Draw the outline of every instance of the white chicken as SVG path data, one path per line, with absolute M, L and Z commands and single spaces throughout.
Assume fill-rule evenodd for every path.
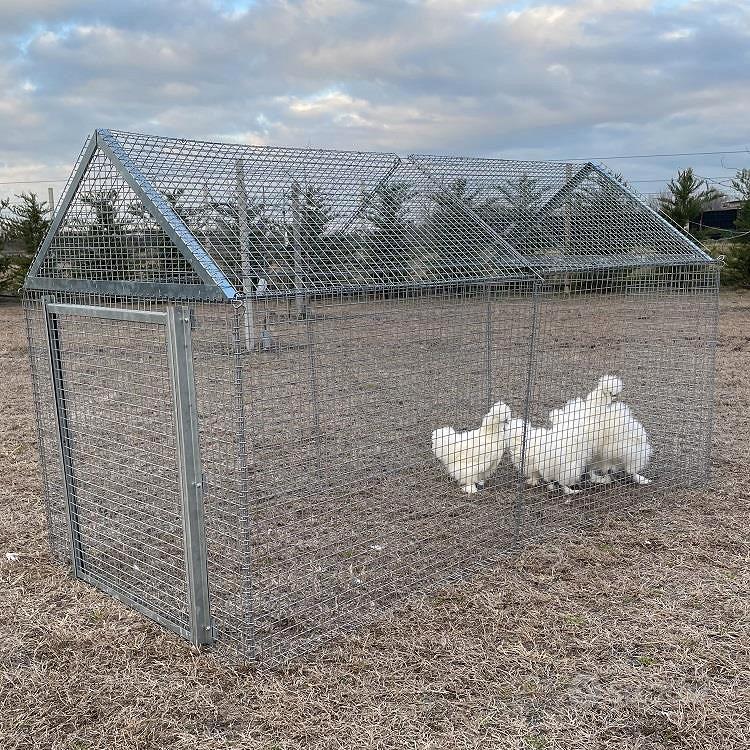
M 598 484 L 607 484 L 613 481 L 609 473 L 623 471 L 637 484 L 647 484 L 652 481 L 642 475 L 651 458 L 652 450 L 645 428 L 633 415 L 629 405 L 618 401 L 607 405 L 600 415 L 592 431 L 593 451 L 588 468 L 591 481 Z M 575 399 L 570 401 L 563 407 L 550 412 L 550 420 L 553 426 L 563 424 L 573 425 L 582 418 L 584 399 Z
M 583 399 L 575 399 L 550 415 L 552 428 L 536 428 L 520 419 L 509 420 L 505 430 L 505 441 L 506 447 L 516 468 L 527 477 L 527 483 L 533 486 L 545 481 L 550 489 L 559 484 L 566 496 L 581 492 L 572 488 L 580 482 L 593 458 L 597 445 L 597 434 L 601 432 L 600 422 L 607 407 L 622 389 L 622 382 L 614 376 L 602 376 L 594 390 Z
M 464 492 L 471 494 L 478 491 L 478 485 L 494 473 L 502 458 L 504 451 L 504 427 L 511 415 L 510 409 L 504 402 L 497 402 L 484 417 L 480 427 L 474 430 L 459 433 L 453 427 L 442 427 L 432 432 L 432 449 L 435 456 L 444 466 L 448 472 L 461 486 Z

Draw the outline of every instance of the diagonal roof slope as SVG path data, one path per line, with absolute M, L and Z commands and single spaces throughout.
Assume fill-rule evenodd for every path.
M 287 294 L 299 289 L 312 291 L 527 277 L 529 273 L 511 244 L 496 233 L 461 195 L 442 188 L 423 168 L 392 153 L 383 153 L 268 147 L 194 141 L 98 129 L 85 147 L 53 225 L 28 276 L 26 286 L 226 298 L 258 292 Z
M 38 289 L 185 297 L 199 299 L 228 299 L 236 292 L 226 278 L 204 253 L 182 221 L 136 169 L 129 169 L 103 131 L 97 131 L 87 141 L 77 161 L 49 230 L 30 267 L 25 286 Z
M 603 167 L 588 163 L 567 163 L 544 161 L 518 161 L 445 156 L 411 155 L 411 159 L 442 184 L 457 186 L 472 197 L 488 224 L 518 250 L 530 267 L 546 271 L 642 265 L 708 263 L 714 262 L 701 245 L 647 205 L 645 201 Z

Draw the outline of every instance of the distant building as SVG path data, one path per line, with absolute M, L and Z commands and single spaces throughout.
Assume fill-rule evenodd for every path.
M 689 231 L 693 233 L 700 231 L 715 229 L 722 230 L 735 230 L 735 223 L 742 201 L 735 200 L 724 202 L 722 206 L 718 208 L 711 208 L 703 211 L 698 220 L 690 222 Z

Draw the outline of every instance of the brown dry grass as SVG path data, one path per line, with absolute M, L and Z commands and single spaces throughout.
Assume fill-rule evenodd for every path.
M 73 580 L 49 562 L 35 451 L 35 431 L 21 314 L 17 306 L 0 306 L 0 654 L 0 748 L 25 748 L 209 748 L 565 748 L 748 748 L 750 741 L 750 499 L 748 484 L 750 295 L 731 293 L 723 296 L 714 489 L 614 516 L 584 536 L 568 535 L 529 549 L 510 564 L 465 585 L 408 603 L 385 620 L 282 674 L 235 671 L 192 649 L 103 595 Z

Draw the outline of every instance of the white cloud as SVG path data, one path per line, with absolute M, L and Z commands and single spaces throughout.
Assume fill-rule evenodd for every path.
M 547 66 L 546 70 L 551 74 L 561 79 L 567 80 L 571 80 L 571 74 L 569 69 L 567 66 L 556 63 L 554 63 Z
M 682 29 L 677 29 L 661 34 L 659 38 L 669 41 L 674 41 L 679 40 L 686 39 L 694 35 L 695 32 L 694 29 L 686 28 L 680 28 Z

